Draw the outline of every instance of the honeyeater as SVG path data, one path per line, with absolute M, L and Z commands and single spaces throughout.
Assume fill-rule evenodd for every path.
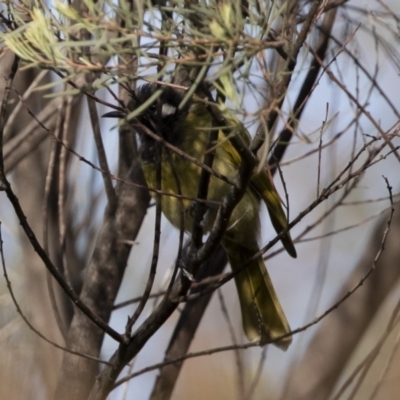
M 179 154 L 163 146 L 160 151 L 155 140 L 147 133 L 150 131 L 159 135 L 167 142 L 203 163 L 210 130 L 214 126 L 213 117 L 204 102 L 192 100 L 180 107 L 186 92 L 171 86 L 162 86 L 163 91 L 159 97 L 146 107 L 132 122 L 139 135 L 141 144 L 141 163 L 148 187 L 156 190 L 156 161 L 161 155 L 161 189 L 163 193 L 161 201 L 162 212 L 173 225 L 180 227 L 183 214 L 185 230 L 189 233 L 193 227 L 193 200 L 181 199 L 167 195 L 169 193 L 195 199 L 197 195 L 201 171 L 201 167 Z M 248 339 L 261 345 L 271 340 L 289 333 L 290 328 L 261 255 L 243 268 L 244 264 L 260 249 L 258 241 L 260 232 L 260 223 L 259 216 L 261 199 L 266 205 L 274 228 L 279 233 L 287 227 L 287 219 L 282 207 L 280 198 L 269 175 L 264 169 L 253 175 L 244 196 L 237 205 L 231 215 L 228 228 L 224 234 L 221 243 L 226 252 L 233 272 L 243 269 L 234 277 L 239 297 L 244 331 Z M 215 151 L 212 169 L 232 181 L 238 173 L 241 162 L 241 157 L 224 133 L 220 130 L 214 147 Z M 208 200 L 213 200 L 208 205 L 204 218 L 203 227 L 205 233 L 212 228 L 218 209 L 218 205 L 230 189 L 230 184 L 211 174 L 208 190 Z M 159 86 L 151 83 L 142 85 L 132 96 L 132 100 L 129 106 L 130 111 L 136 109 L 152 98 Z M 239 135 L 247 145 L 250 141 L 250 135 L 240 121 L 233 118 L 227 118 L 231 134 Z M 282 243 L 287 251 L 292 257 L 296 257 L 296 252 L 288 231 L 282 238 Z M 291 343 L 291 335 L 274 344 L 285 350 Z M 104 115 L 108 117 L 125 117 L 124 113 L 112 112 Z M 182 202 L 185 212 L 182 214 Z

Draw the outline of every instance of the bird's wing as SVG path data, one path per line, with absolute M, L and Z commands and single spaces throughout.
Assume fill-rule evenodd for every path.
M 250 183 L 250 188 L 256 191 L 265 203 L 267 207 L 273 227 L 279 235 L 288 225 L 287 218 L 282 206 L 280 197 L 276 189 L 269 171 L 263 170 L 253 176 Z M 240 156 L 224 134 L 220 131 L 219 136 L 219 140 L 223 145 L 225 150 L 230 156 L 234 164 L 238 166 L 241 161 Z M 239 135 L 245 144 L 249 145 L 251 139 L 249 133 L 242 124 L 235 120 L 228 119 L 231 125 L 236 126 L 234 133 Z M 295 258 L 297 254 L 289 232 L 289 231 L 282 236 L 281 241 L 288 254 Z
M 278 234 L 288 227 L 288 223 L 287 218 L 282 206 L 281 200 L 273 182 L 272 178 L 268 172 L 263 169 L 260 173 L 254 174 L 251 180 L 250 185 L 260 196 L 266 204 L 272 224 Z M 290 235 L 289 231 L 282 236 L 281 240 L 284 247 L 289 254 L 290 255 L 295 258 L 297 254 Z

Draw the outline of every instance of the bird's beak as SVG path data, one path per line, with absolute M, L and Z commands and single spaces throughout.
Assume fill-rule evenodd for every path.
M 102 115 L 102 118 L 117 118 L 121 119 L 125 117 L 126 115 L 126 114 L 120 111 L 113 111 Z

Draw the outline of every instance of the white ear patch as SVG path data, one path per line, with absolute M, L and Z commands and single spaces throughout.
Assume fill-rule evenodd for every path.
M 162 111 L 161 109 L 162 117 L 164 117 L 169 116 L 176 113 L 176 107 L 171 105 L 171 104 L 166 103 L 162 105 Z

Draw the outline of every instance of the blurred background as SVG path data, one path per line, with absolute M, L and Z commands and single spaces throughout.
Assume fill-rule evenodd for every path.
M 299 256 L 293 260 L 276 245 L 266 254 L 267 266 L 292 329 L 301 328 L 323 314 L 360 281 L 374 264 L 375 256 L 385 247 L 374 270 L 362 286 L 321 321 L 294 335 L 291 347 L 285 353 L 273 346 L 233 350 L 185 360 L 171 399 L 228 399 L 397 399 L 400 365 L 398 313 L 400 262 L 400 219 L 396 205 L 398 199 L 400 168 L 396 152 L 386 145 L 366 170 L 359 170 L 373 150 L 385 143 L 381 133 L 398 135 L 399 113 L 399 75 L 400 7 L 397 1 L 367 2 L 351 0 L 339 3 L 324 64 L 337 81 L 327 71 L 321 71 L 281 164 L 281 174 L 275 174 L 276 187 L 284 200 L 287 189 L 291 220 L 307 209 L 365 147 L 350 169 L 355 176 L 304 217 L 291 231 Z M 30 114 L 51 110 L 41 121 L 53 130 L 68 120 L 68 134 L 62 139 L 80 155 L 95 165 L 99 164 L 88 106 L 82 93 L 49 98 L 38 87 L 56 80 L 56 74 L 45 70 L 30 69 L 19 72 L 13 83 L 3 147 L 6 171 L 30 224 L 42 244 L 47 241 L 50 256 L 69 265 L 69 280 L 79 288 L 85 278 L 84 268 L 90 261 L 103 224 L 107 199 L 101 174 L 64 148 L 55 156 L 51 149 L 55 142 Z M 4 279 L 0 283 L 0 343 L 2 356 L 0 363 L 0 399 L 52 399 L 64 352 L 45 342 L 27 326 L 18 314 Z M 5 262 L 13 292 L 24 314 L 36 329 L 52 341 L 62 344 L 64 339 L 57 326 L 48 291 L 48 274 L 42 262 L 32 249 L 4 192 L 0 192 L 0 220 Z M 234 284 L 230 281 L 214 293 L 189 349 L 190 353 L 246 342 L 242 329 L 239 305 Z M 115 304 L 141 296 L 146 285 L 153 247 L 155 207 L 149 207 L 132 247 Z M 250 84 L 240 81 L 238 87 L 242 95 L 239 115 L 251 133 L 255 133 L 259 109 L 267 90 L 260 64 L 253 63 L 249 75 Z M 133 363 L 122 375 L 161 362 L 180 314 L 178 309 L 147 343 Z M 153 293 L 165 290 L 177 254 L 179 233 L 163 216 L 159 263 Z M 312 58 L 308 45 L 317 43 L 320 31 L 314 29 L 302 50 L 274 132 L 278 133 L 290 115 Z M 155 369 L 118 386 L 110 395 L 110 399 L 149 399 L 159 370 Z M 99 120 L 110 172 L 119 177 L 119 135 L 115 120 Z M 65 188 L 62 208 L 64 221 L 60 222 L 55 205 L 61 199 L 52 193 L 49 171 L 57 160 L 61 163 Z M 128 318 L 135 310 L 135 303 L 111 312 L 110 325 L 119 332 L 123 332 Z M 264 209 L 261 217 L 263 246 L 276 236 Z M 117 348 L 116 342 L 107 335 L 101 349 L 101 358 L 108 360 Z M 135 328 L 153 312 L 157 300 L 150 298 Z M 105 88 L 96 91 L 96 96 L 111 103 L 115 100 Z M 392 189 L 395 212 L 391 220 L 388 181 Z M 66 110 L 64 121 L 50 120 L 60 110 Z M 57 246 L 57 230 L 64 229 L 64 242 Z M 106 105 L 97 104 L 98 116 L 110 110 Z M 384 247 L 382 243 L 388 220 L 391 226 Z M 268 62 L 274 57 L 271 49 L 263 55 Z M 5 63 L 10 54 L 4 51 L 0 62 Z M 54 289 L 59 304 L 63 304 L 58 289 Z M 391 141 L 394 147 L 400 145 L 399 137 Z M 71 306 L 60 307 L 68 316 Z M 373 137 L 380 138 L 371 145 L 366 145 Z M 155 16 L 147 13 L 148 22 Z M 51 87 L 54 92 L 63 88 Z M 117 92 L 116 84 L 110 90 Z

